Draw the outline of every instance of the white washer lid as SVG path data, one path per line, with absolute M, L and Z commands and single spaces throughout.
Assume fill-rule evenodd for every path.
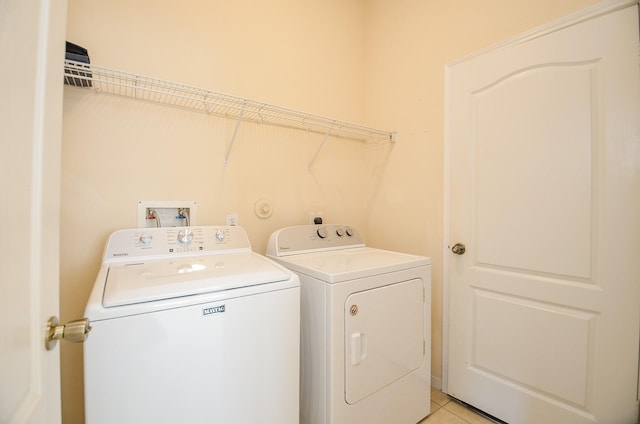
M 252 252 L 233 254 L 193 256 L 179 257 L 157 261 L 137 262 L 110 264 L 106 279 L 103 300 L 103 307 L 114 307 L 214 292 L 289 280 L 291 276 L 268 259 Z
M 363 247 L 303 254 L 274 258 L 291 270 L 309 275 L 329 283 L 335 283 L 387 273 L 429 265 L 431 258 L 367 247 Z

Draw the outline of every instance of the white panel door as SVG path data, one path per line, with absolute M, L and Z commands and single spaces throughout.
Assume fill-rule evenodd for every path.
M 58 314 L 58 277 L 60 148 L 62 127 L 62 92 L 66 1 L 36 0 L 2 0 L 0 4 L 0 107 L 0 232 L 1 236 L 0 249 L 1 272 L 0 279 L 0 321 L 3 325 L 0 341 L 0 423 L 61 423 L 59 349 L 45 351 L 44 332 L 48 317 Z
M 445 389 L 454 396 L 512 424 L 525 423 L 636 423 L 638 411 L 638 367 L 640 319 L 640 76 L 638 53 L 638 7 L 630 2 L 604 5 L 448 67 L 447 97 L 448 201 L 448 352 Z M 458 242 L 467 245 L 464 254 L 455 254 L 451 248 Z

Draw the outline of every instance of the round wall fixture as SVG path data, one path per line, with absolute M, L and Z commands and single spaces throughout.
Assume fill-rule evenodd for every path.
M 262 219 L 269 218 L 272 214 L 272 208 L 268 199 L 261 198 L 256 201 L 254 207 L 254 211 L 257 216 Z

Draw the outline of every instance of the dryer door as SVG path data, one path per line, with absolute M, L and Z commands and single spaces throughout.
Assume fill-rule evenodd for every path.
M 415 370 L 421 366 L 424 356 L 424 340 L 425 330 L 423 281 L 418 278 L 403 282 L 355 293 L 348 297 L 345 304 L 345 397 L 347 403 L 354 404 Z

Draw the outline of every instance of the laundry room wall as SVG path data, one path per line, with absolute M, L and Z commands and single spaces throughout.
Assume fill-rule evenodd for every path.
M 326 221 L 350 223 L 361 229 L 369 245 L 430 256 L 433 260 L 433 329 L 432 371 L 436 384 L 441 377 L 442 304 L 444 65 L 454 59 L 592 4 L 596 0 L 522 0 L 518 2 L 496 0 L 453 2 L 442 0 L 335 0 L 205 1 L 157 2 L 146 0 L 97 2 L 69 0 L 67 39 L 88 48 L 93 64 L 235 95 L 280 106 L 399 132 L 397 144 L 367 144 L 331 137 L 308 172 L 307 168 L 323 135 L 248 123 L 241 124 L 226 167 L 224 161 L 235 126 L 235 121 L 148 102 L 100 93 L 85 88 L 65 87 L 62 168 L 61 255 L 61 321 L 80 318 L 100 264 L 103 246 L 112 230 L 136 226 L 138 200 L 195 200 L 198 205 L 198 225 L 224 225 L 226 213 L 237 213 L 256 251 L 263 253 L 268 236 L 277 227 L 307 223 L 310 211 L 322 211 Z M 62 344 L 63 423 L 83 424 L 82 345 Z M 259 219 L 253 211 L 256 200 L 268 198 L 274 213 L 269 219 Z
M 362 228 L 366 222 L 367 165 L 362 158 L 372 146 L 356 141 L 330 137 L 309 172 L 308 165 L 324 135 L 242 122 L 226 167 L 224 162 L 237 121 L 149 102 L 96 92 L 89 88 L 65 87 L 62 174 L 61 249 L 61 318 L 66 321 L 81 316 L 98 270 L 105 241 L 113 230 L 136 227 L 138 200 L 191 200 L 197 202 L 197 225 L 223 225 L 227 213 L 237 213 L 256 251 L 264 253 L 268 236 L 279 227 L 309 223 L 309 212 L 322 212 L 327 221 L 349 223 Z M 230 94 L 310 113 L 363 124 L 363 61 L 364 23 L 363 4 L 361 0 L 272 0 L 268 2 L 208 0 L 185 0 L 178 2 L 114 0 L 107 2 L 69 0 L 67 39 L 88 49 L 92 64 Z M 63 423 L 83 423 L 82 345 L 64 344 L 62 354 Z M 254 212 L 255 202 L 266 197 L 274 212 L 269 219 L 260 219 Z
M 445 0 L 366 0 L 365 75 L 365 114 L 368 120 L 397 130 L 398 143 L 390 150 L 374 152 L 366 157 L 370 159 L 374 185 L 369 186 L 367 202 L 367 227 L 368 243 L 374 246 L 426 255 L 432 257 L 432 381 L 436 386 L 442 383 L 443 294 L 444 120 L 445 85 L 444 74 L 446 64 L 502 41 L 597 3 L 597 0 L 518 0 L 451 1 Z

